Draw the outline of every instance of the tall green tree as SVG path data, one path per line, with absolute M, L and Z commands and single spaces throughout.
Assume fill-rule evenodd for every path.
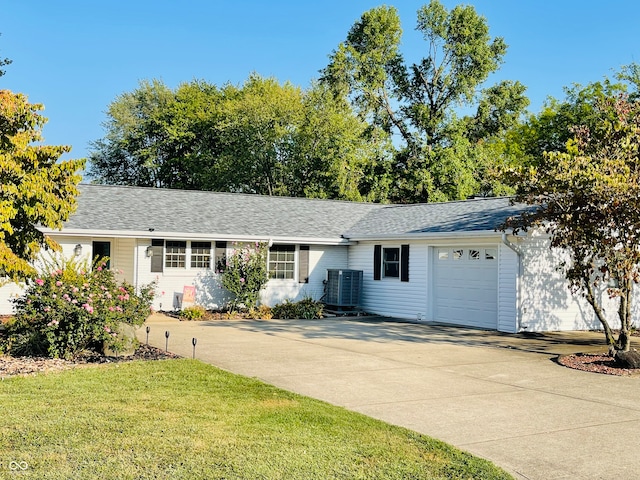
M 536 165 L 543 160 L 544 152 L 567 151 L 567 142 L 573 138 L 572 128 L 582 124 L 592 129 L 597 128 L 601 113 L 596 105 L 607 99 L 625 93 L 630 100 L 638 99 L 640 94 L 640 67 L 634 63 L 622 67 L 610 78 L 606 77 L 601 80 L 584 85 L 574 84 L 564 88 L 564 98 L 557 99 L 552 97 L 547 98 L 540 112 L 529 115 L 526 120 L 514 126 L 504 138 L 511 147 L 519 152 L 518 158 L 524 163 Z
M 349 103 L 330 94 L 325 86 L 313 85 L 306 91 L 289 83 L 281 84 L 274 79 L 252 74 L 243 85 L 237 86 L 227 84 L 220 88 L 202 81 L 186 83 L 173 90 L 159 81 L 143 82 L 135 91 L 121 95 L 109 105 L 105 137 L 93 143 L 90 172 L 95 181 L 106 183 L 281 195 L 380 201 L 386 199 L 389 182 L 383 173 L 388 161 L 389 143 L 385 137 L 373 135 L 369 124 L 355 115 Z
M 299 189 L 289 191 L 296 196 L 342 199 L 354 201 L 385 201 L 388 197 L 391 182 L 388 170 L 391 158 L 389 154 L 393 148 L 385 135 L 376 136 L 368 123 L 354 114 L 351 105 L 342 97 L 337 97 L 324 85 L 315 82 L 310 89 L 306 91 L 303 101 L 303 117 L 297 131 L 295 146 L 295 161 L 293 165 L 295 181 L 293 185 Z
M 589 112 L 589 124 L 578 125 L 571 129 L 573 137 L 562 151 L 545 152 L 537 165 L 525 165 L 510 172 L 519 185 L 516 200 L 535 206 L 534 210 L 510 219 L 503 227 L 518 229 L 542 228 L 551 236 L 551 246 L 567 251 L 570 259 L 560 265 L 565 274 L 572 292 L 581 294 L 591 306 L 595 315 L 601 322 L 611 354 L 629 350 L 631 330 L 633 326 L 632 303 L 634 287 L 640 280 L 640 134 L 640 100 L 631 101 L 624 95 L 596 99 Z M 616 335 L 602 303 L 601 290 L 607 291 L 605 295 L 618 300 L 617 319 L 621 328 Z
M 303 94 L 301 89 L 288 83 L 282 85 L 272 78 L 263 78 L 253 73 L 240 89 L 227 87 L 222 104 L 222 120 L 217 126 L 224 148 L 220 158 L 218 172 L 224 183 L 233 191 L 271 195 L 289 195 L 293 182 L 294 144 L 298 126 L 303 116 L 302 106 Z
M 84 166 L 84 160 L 74 160 L 60 161 L 61 155 L 71 150 L 70 146 L 48 146 L 36 144 L 42 140 L 41 131 L 47 119 L 36 112 L 42 109 L 42 105 L 29 103 L 26 96 L 6 90 L 0 90 L 0 279 L 22 280 L 36 272 L 31 263 L 42 248 L 56 248 L 55 243 L 45 236 L 37 227 L 58 229 L 75 209 L 75 198 L 79 193 L 76 187 L 81 178 L 78 173 Z
M 141 186 L 171 186 L 170 179 L 161 175 L 164 163 L 169 161 L 173 156 L 175 144 L 170 136 L 171 128 L 169 116 L 175 100 L 175 94 L 159 80 L 141 82 L 139 88 L 132 92 L 120 95 L 108 108 L 108 119 L 104 126 L 107 133 L 105 137 L 93 143 L 90 158 L 90 175 L 95 179 L 105 183 Z
M 489 75 L 499 68 L 507 49 L 503 38 L 490 36 L 487 21 L 470 6 L 456 6 L 449 12 L 438 0 L 434 0 L 417 11 L 417 27 L 427 43 L 428 54 L 417 63 L 407 64 L 399 50 L 402 32 L 397 11 L 394 7 L 381 6 L 364 13 L 349 31 L 347 38 L 332 54 L 329 65 L 323 70 L 322 81 L 332 87 L 337 95 L 347 96 L 360 116 L 368 119 L 372 126 L 397 137 L 398 150 L 392 176 L 397 187 L 394 196 L 396 201 L 429 201 L 462 198 L 482 190 L 482 181 L 476 181 L 486 166 L 473 162 L 484 155 L 470 155 L 463 159 L 455 157 L 465 150 L 478 146 L 500 135 L 516 122 L 529 103 L 524 95 L 525 87 L 518 82 L 504 81 L 487 88 L 482 88 Z M 475 110 L 475 114 L 461 115 L 461 110 Z

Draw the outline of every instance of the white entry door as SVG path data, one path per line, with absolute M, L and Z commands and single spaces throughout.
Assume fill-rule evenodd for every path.
M 432 284 L 433 288 L 432 298 L 434 303 L 433 315 L 435 321 L 489 329 L 497 329 L 497 318 L 498 250 L 497 246 L 462 246 L 458 247 L 434 247 L 434 263 Z

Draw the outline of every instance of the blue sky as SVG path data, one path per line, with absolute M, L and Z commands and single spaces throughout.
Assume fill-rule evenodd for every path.
M 134 90 L 141 80 L 158 78 L 171 87 L 197 78 L 218 85 L 229 82 L 240 85 L 252 71 L 306 88 L 328 61 L 328 56 L 345 37 L 349 29 L 364 11 L 385 3 L 398 9 L 404 31 L 402 51 L 407 61 L 416 61 L 426 55 L 426 44 L 414 29 L 417 9 L 426 2 L 403 0 L 384 2 L 357 0 L 288 1 L 282 0 L 243 0 L 229 1 L 184 0 L 180 1 L 114 0 L 95 2 L 84 0 L 0 0 L 0 57 L 12 59 L 5 76 L 0 77 L 0 87 L 27 94 L 31 102 L 44 104 L 49 122 L 44 130 L 46 144 L 72 144 L 71 159 L 88 155 L 89 142 L 102 138 L 106 107 L 120 94 Z M 538 112 L 546 96 L 563 97 L 563 86 L 600 80 L 624 64 L 640 60 L 640 2 L 632 0 L 471 0 L 466 2 L 443 0 L 448 9 L 460 3 L 471 4 L 487 19 L 492 36 L 503 36 L 509 46 L 504 65 L 489 81 L 505 79 L 518 80 L 527 86 L 532 112 Z

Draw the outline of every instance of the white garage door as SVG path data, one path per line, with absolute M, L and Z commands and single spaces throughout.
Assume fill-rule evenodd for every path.
M 498 274 L 497 247 L 476 246 L 472 247 L 434 247 L 433 291 L 434 311 L 434 320 L 441 322 L 484 328 L 497 329 L 497 282 Z

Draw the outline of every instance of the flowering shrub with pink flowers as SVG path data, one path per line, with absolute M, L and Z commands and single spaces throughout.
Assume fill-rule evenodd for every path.
M 14 319 L 9 325 L 6 350 L 15 355 L 44 355 L 56 358 L 72 359 L 85 350 L 101 351 L 104 347 L 116 352 L 122 348 L 122 338 L 118 334 L 122 324 L 141 325 L 149 315 L 155 284 L 144 285 L 138 293 L 133 286 L 127 283 L 117 284 L 114 271 L 106 269 L 106 259 L 99 259 L 93 265 L 72 260 L 55 260 L 47 264 L 41 276 L 29 281 L 22 296 L 14 300 L 16 311 Z
M 231 293 L 234 297 L 231 303 L 231 310 L 235 311 L 241 308 L 247 310 L 255 308 L 259 299 L 259 294 L 268 281 L 267 272 L 267 257 L 268 245 L 263 242 L 256 242 L 242 245 L 235 243 L 226 261 L 226 267 L 222 274 L 221 280 L 223 287 Z

